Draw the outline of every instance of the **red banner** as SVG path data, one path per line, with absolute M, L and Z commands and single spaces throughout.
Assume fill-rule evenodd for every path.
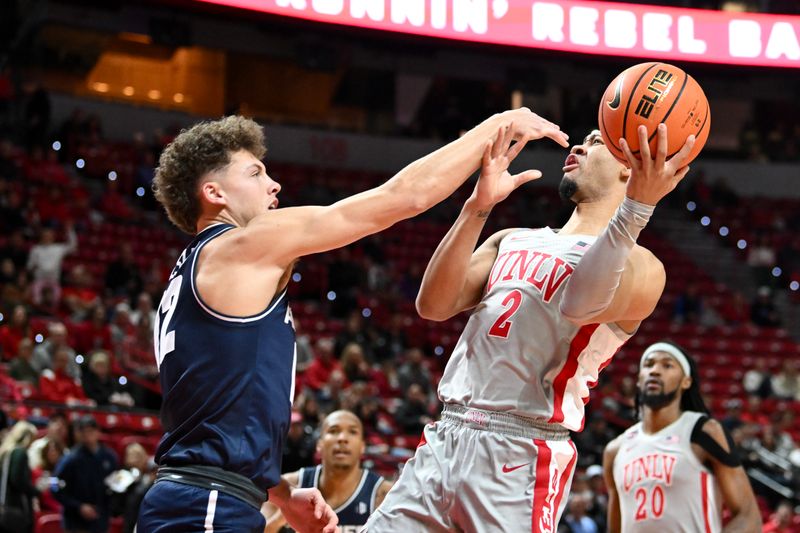
M 204 2 L 316 21 L 443 38 L 582 53 L 655 59 L 796 68 L 800 67 L 800 16 L 754 14 L 576 0 L 199 0 Z

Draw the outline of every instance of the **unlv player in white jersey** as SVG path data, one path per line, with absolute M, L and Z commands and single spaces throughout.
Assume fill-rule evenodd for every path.
M 425 428 L 422 443 L 382 505 L 367 523 L 368 532 L 405 531 L 515 531 L 554 532 L 564 507 L 576 461 L 576 451 L 567 431 L 583 429 L 585 404 L 601 370 L 657 304 L 665 283 L 664 267 L 652 253 L 634 243 L 658 201 L 671 191 L 689 170 L 683 164 L 695 141 L 691 136 L 677 154 L 667 161 L 667 132 L 664 124 L 658 126 L 657 153 L 651 156 L 644 127 L 638 132 L 642 147 L 641 162 L 622 141 L 630 167 L 620 164 L 604 145 L 599 131 L 593 130 L 566 158 L 560 192 L 577 206 L 563 229 L 506 229 L 495 234 L 475 250 L 480 233 L 493 206 L 507 197 L 528 176 L 508 174 L 508 136 L 500 136 L 486 146 L 480 179 L 453 227 L 441 242 L 427 268 L 416 304 L 421 317 L 443 321 L 465 310 L 474 310 L 445 370 L 438 392 L 444 406 L 441 422 Z
M 749 481 L 736 454 L 732 441 L 718 422 L 707 416 L 707 410 L 701 397 L 696 363 L 673 343 L 659 342 L 645 349 L 640 362 L 637 403 L 640 407 L 641 420 L 607 445 L 604 455 L 604 473 L 609 492 L 608 513 L 609 531 L 613 533 L 659 533 L 667 531 L 677 533 L 725 533 L 762 531 L 761 518 Z M 729 522 L 722 528 L 721 509 L 723 502 L 732 515 Z

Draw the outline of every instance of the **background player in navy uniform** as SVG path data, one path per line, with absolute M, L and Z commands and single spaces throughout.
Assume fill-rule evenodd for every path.
M 547 136 L 567 147 L 567 137 L 558 127 L 524 108 L 493 116 L 453 142 L 411 164 L 382 185 L 328 206 L 299 207 L 277 210 L 280 185 L 269 176 L 261 159 L 266 152 L 262 127 L 250 120 L 237 116 L 199 124 L 181 133 L 161 154 L 153 189 L 174 224 L 196 237 L 179 257 L 159 306 L 154 329 L 155 349 L 163 395 L 162 416 L 165 433 L 155 455 L 160 468 L 155 483 L 144 499 L 139 516 L 138 531 L 262 531 L 265 523 L 260 511 L 266 492 L 295 530 L 334 532 L 336 517 L 315 489 L 296 489 L 280 478 L 282 447 L 289 423 L 294 383 L 295 347 L 291 312 L 286 299 L 286 287 L 294 262 L 301 256 L 337 248 L 418 214 L 446 198 L 479 167 L 484 148 L 494 136 L 510 136 L 519 141 L 508 150 L 515 156 L 529 140 Z M 541 174 L 529 171 L 518 179 L 531 180 Z
M 700 393 L 699 378 L 695 362 L 679 346 L 666 342 L 659 342 L 648 347 L 641 356 L 637 399 L 641 420 L 607 445 L 604 455 L 604 475 L 609 492 L 608 523 L 610 533 L 635 533 L 688 532 L 725 533 L 761 531 L 761 520 L 757 504 L 747 476 L 736 454 L 732 440 L 717 421 L 710 418 Z M 722 528 L 722 503 L 731 513 L 730 521 Z
M 321 464 L 314 467 L 307 467 L 283 476 L 289 484 L 307 488 L 313 487 L 319 489 L 325 499 L 334 509 L 338 517 L 341 533 L 357 533 L 365 523 L 370 514 L 378 507 L 393 484 L 376 473 L 361 467 L 362 456 L 366 448 L 362 423 L 354 413 L 346 410 L 338 410 L 328 415 L 322 423 L 317 449 L 321 457 Z M 265 533 L 290 532 L 280 511 L 277 507 L 267 502 L 261 509 L 267 520 Z

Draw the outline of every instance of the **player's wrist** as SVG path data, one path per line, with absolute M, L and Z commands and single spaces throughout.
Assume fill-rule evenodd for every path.
M 488 204 L 484 202 L 481 202 L 474 198 L 469 198 L 461 211 L 470 218 L 477 218 L 482 220 L 486 220 L 494 207 L 495 204 Z

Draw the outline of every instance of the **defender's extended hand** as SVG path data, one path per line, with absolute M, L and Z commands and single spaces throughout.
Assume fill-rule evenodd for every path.
M 512 176 L 508 171 L 509 165 L 519 154 L 527 142 L 527 138 L 519 139 L 512 147 L 511 143 L 514 135 L 515 123 L 511 123 L 510 125 L 499 130 L 494 140 L 487 141 L 482 160 L 481 174 L 469 201 L 478 211 L 488 211 L 495 205 L 508 197 L 511 192 L 524 183 L 541 177 L 541 172 L 537 170 L 529 170 Z
M 565 148 L 569 148 L 568 135 L 560 130 L 560 126 L 541 117 L 526 107 L 522 107 L 517 109 L 505 112 L 511 117 L 513 126 L 512 127 L 513 139 L 517 141 L 525 141 L 538 139 L 547 137 L 553 140 Z
M 340 533 L 337 516 L 329 505 L 324 500 L 319 490 L 312 488 L 292 488 L 289 498 L 280 508 L 284 517 L 291 527 L 299 533 Z

